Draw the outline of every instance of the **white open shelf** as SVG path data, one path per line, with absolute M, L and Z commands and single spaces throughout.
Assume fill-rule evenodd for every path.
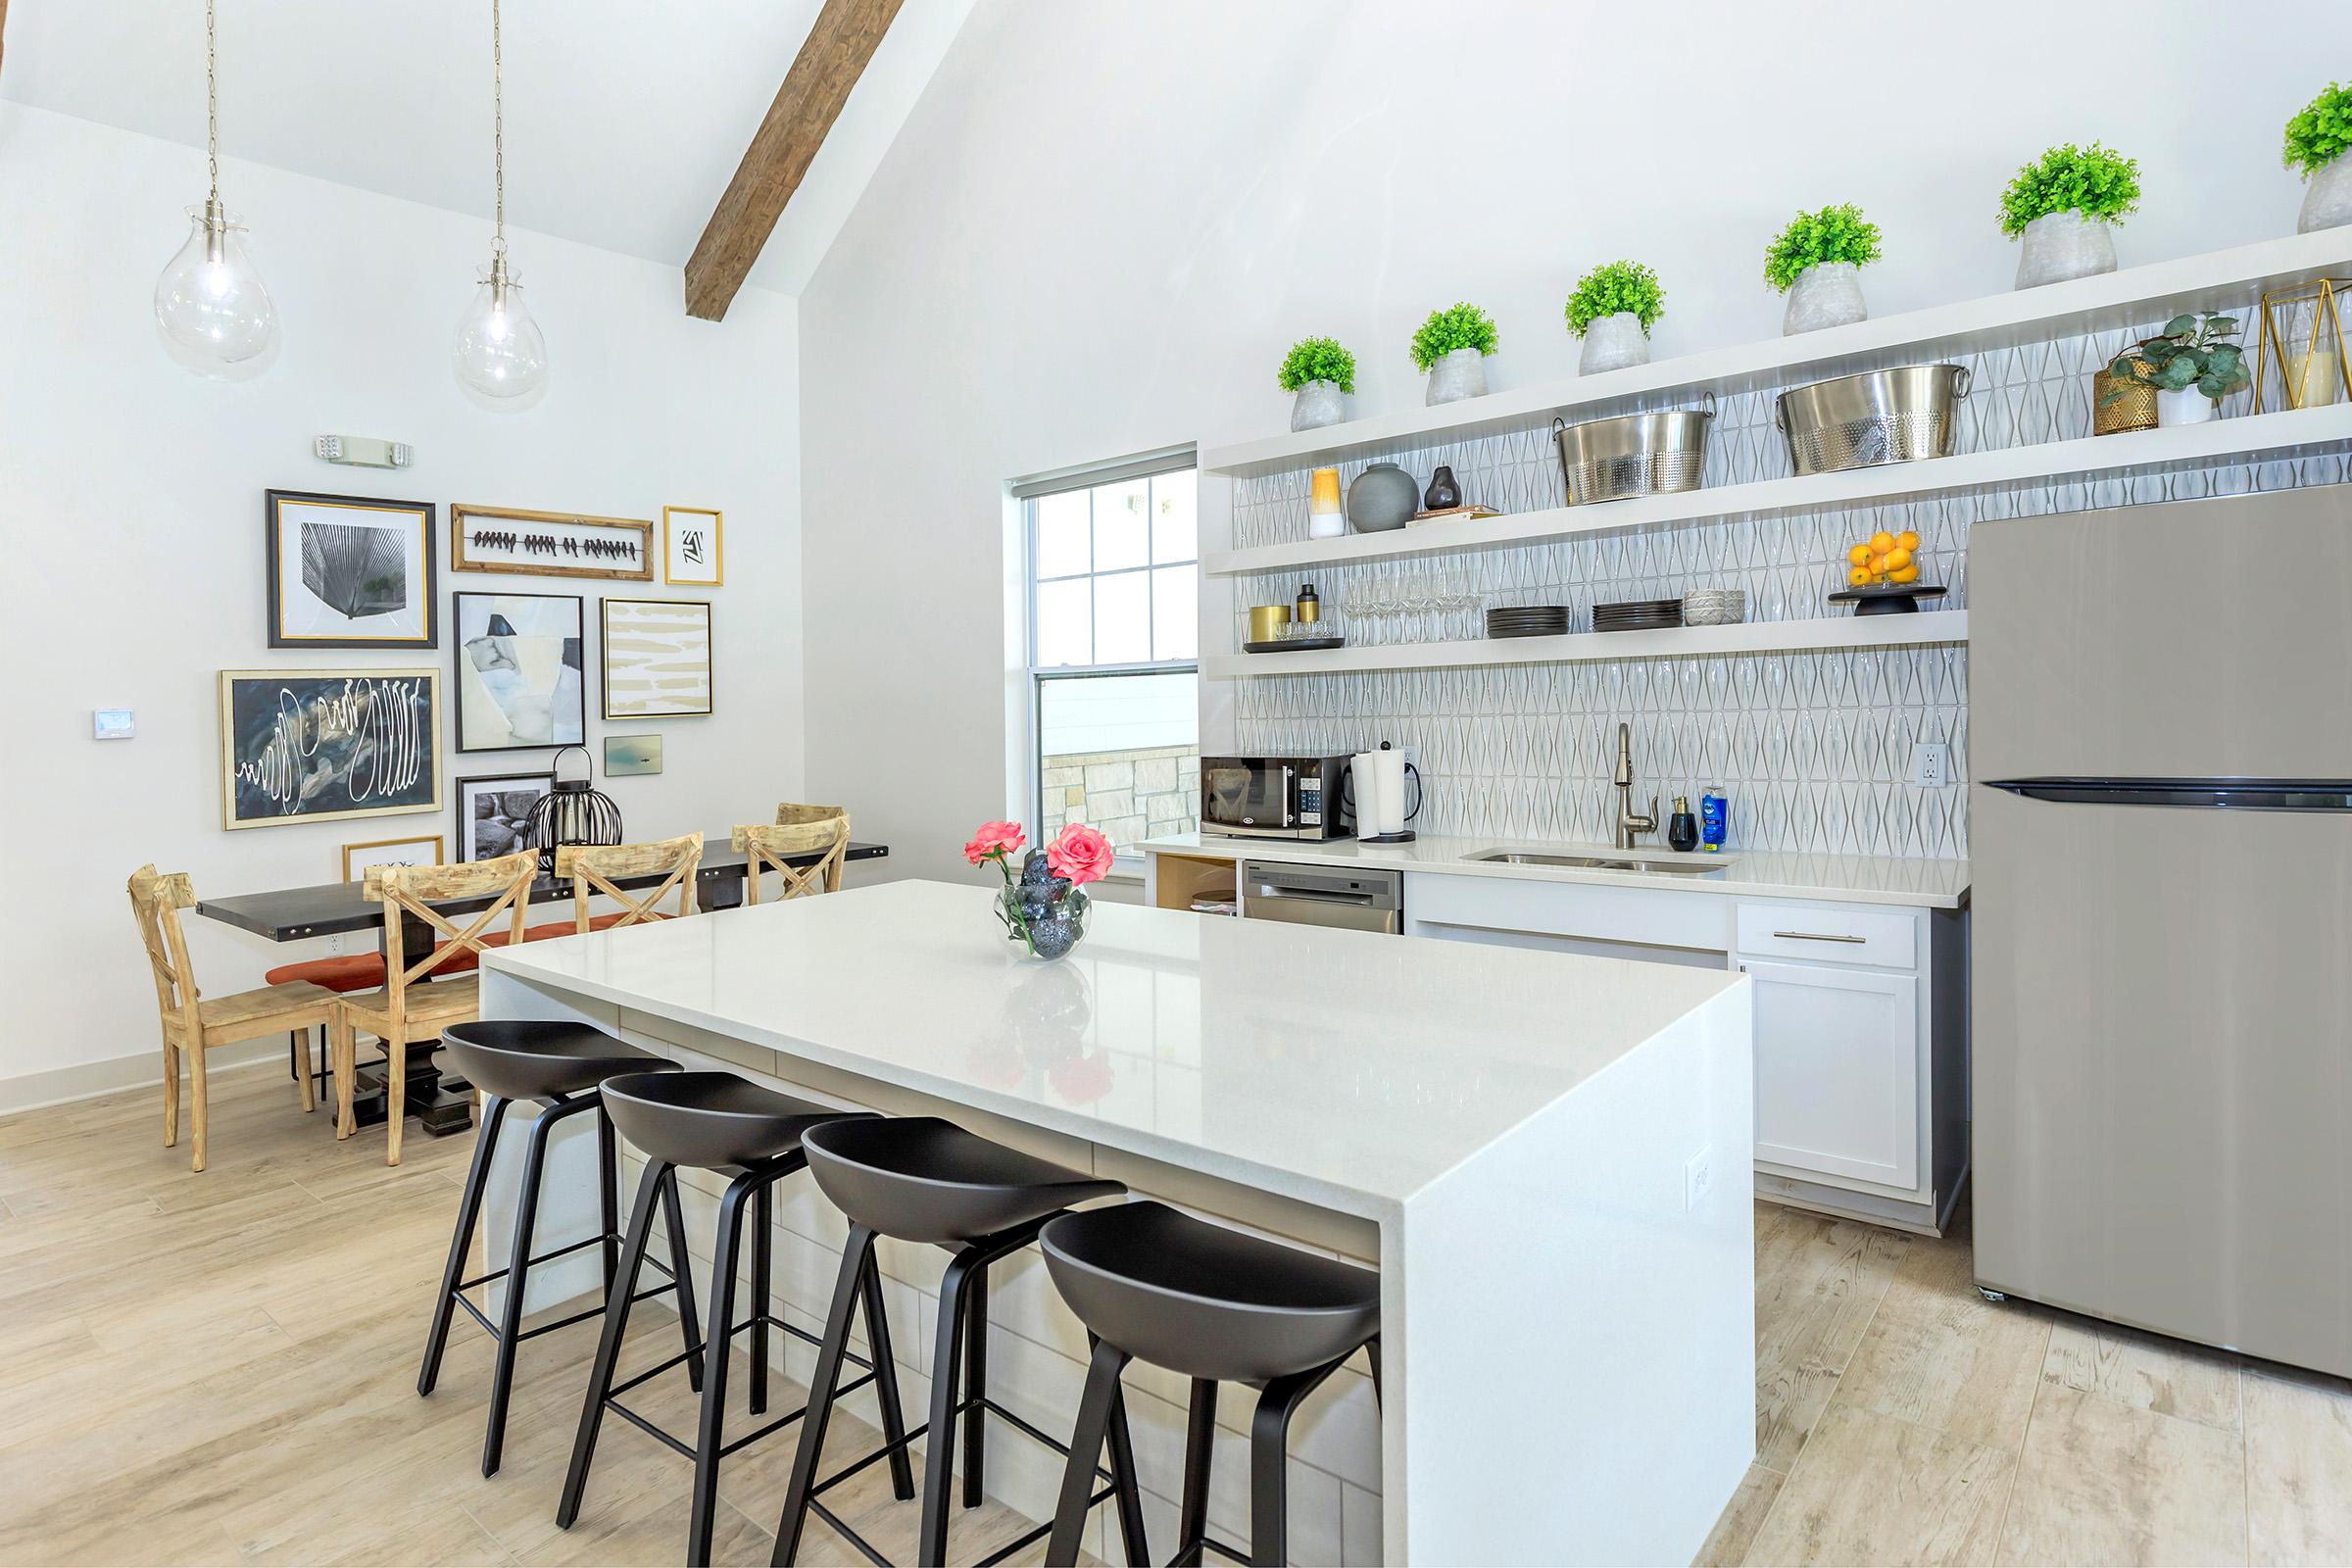
M 1715 518 L 1891 503 L 1937 494 L 2034 481 L 2156 472 L 2233 459 L 2255 460 L 2352 449 L 2352 404 L 2221 418 L 2202 424 L 1998 449 L 1834 473 L 1764 480 L 1636 499 L 1437 523 L 1378 533 L 1298 541 L 1207 555 L 1201 563 L 1205 576 L 1228 577 L 1287 568 L 1340 565 L 1385 559 L 1451 554 L 1594 534 L 1631 532 Z
M 1378 414 L 1333 426 L 1202 450 L 1199 464 L 1205 473 L 1250 476 L 1387 455 L 1401 447 L 1468 440 L 1547 426 L 1553 416 L 1625 412 L 1606 405 L 1694 399 L 1706 389 L 1725 397 L 1808 376 L 1825 377 L 1892 365 L 1910 357 L 1991 350 L 2063 336 L 2109 331 L 2226 302 L 2226 296 L 2306 283 L 2352 268 L 2352 226 L 2342 226 L 1777 339 L 1711 350 L 1568 381 L 1500 391 L 1461 402 Z M 2252 345 L 2255 323 L 2248 320 L 2244 337 Z
M 1711 657 L 1750 653 L 1964 644 L 1968 639 L 1967 612 L 1924 610 L 1915 613 L 1858 615 L 1653 630 L 1350 647 L 1332 650 L 1210 656 L 1201 661 L 1202 675 L 1222 678 L 1651 658 Z

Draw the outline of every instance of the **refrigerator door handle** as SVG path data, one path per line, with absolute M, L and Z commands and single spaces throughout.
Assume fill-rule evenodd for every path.
M 2055 803 L 2304 812 L 2352 812 L 2352 780 L 2221 777 L 2194 778 L 2086 777 L 2034 777 L 1986 781 L 1989 786 L 2024 798 Z

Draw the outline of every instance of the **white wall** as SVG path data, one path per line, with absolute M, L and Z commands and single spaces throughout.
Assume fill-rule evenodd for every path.
M 1573 373 L 1560 307 L 1580 270 L 1624 254 L 1654 264 L 1668 292 L 1655 357 L 1777 334 L 1781 303 L 1759 280 L 1764 245 L 1795 209 L 1853 199 L 1886 229 L 1887 258 L 1865 276 L 1877 315 L 2007 288 L 2016 253 L 1994 223 L 1999 191 L 2015 169 L 2053 141 L 2102 138 L 2140 159 L 2147 198 L 2117 244 L 2124 266 L 2291 231 L 2301 186 L 2278 163 L 2279 127 L 2352 49 L 2352 13 L 2333 0 L 2216 8 L 2199 0 L 2056 6 L 2007 0 L 1962 8 L 1829 5 L 1615 7 L 1490 0 L 1439 7 L 1412 0 L 1208 0 L 1181 7 L 1026 0 L 977 8 L 802 301 L 806 509 L 810 640 L 824 674 L 810 686 L 809 763 L 816 794 L 852 803 L 860 830 L 891 839 L 897 874 L 953 875 L 968 826 L 1006 808 L 1001 486 L 1007 477 L 1174 444 L 1279 432 L 1287 422 L 1273 371 L 1290 341 L 1334 333 L 1358 354 L 1357 414 L 1419 403 L 1405 341 L 1431 308 L 1472 298 L 1500 323 L 1491 380 L 1510 387 Z
M 722 508 L 728 586 L 707 593 L 635 583 L 611 590 L 640 597 L 710 597 L 715 605 L 717 715 L 605 725 L 590 693 L 589 733 L 601 786 L 618 801 L 634 837 L 759 821 L 803 791 L 796 306 L 753 288 L 722 324 L 687 318 L 676 270 L 525 233 L 511 237 L 551 348 L 553 376 L 544 400 L 521 413 L 468 402 L 451 375 L 447 344 L 488 248 L 481 220 L 255 166 L 224 163 L 223 193 L 253 225 L 253 248 L 281 317 L 277 363 L 259 378 L 235 385 L 198 379 L 166 360 L 148 302 L 155 276 L 186 234 L 181 209 L 204 192 L 201 152 L 15 104 L 0 104 L 0 1108 L 111 1082 L 154 1077 L 157 1015 L 122 883 L 143 860 L 192 873 L 200 896 L 333 881 L 343 842 L 450 830 L 451 811 L 225 833 L 220 829 L 215 673 L 223 667 L 451 664 L 448 643 L 427 655 L 270 652 L 264 622 L 263 490 L 275 486 L 658 518 L 663 503 Z M 194 957 L 205 991 L 221 994 L 259 983 L 266 965 L 323 952 L 318 943 L 279 947 L 192 918 Z M 416 466 L 397 472 L 330 467 L 309 453 L 321 431 L 410 441 Z M 597 737 L 652 729 L 666 737 L 666 772 L 602 784 Z M 585 593 L 592 627 L 600 584 L 448 572 L 440 607 L 456 588 Z M 128 705 L 140 735 L 128 744 L 90 740 L 90 709 Z M 448 777 L 543 762 L 545 753 L 445 757 Z

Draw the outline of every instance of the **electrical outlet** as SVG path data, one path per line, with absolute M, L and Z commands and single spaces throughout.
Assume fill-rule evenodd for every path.
M 1685 1196 L 1687 1211 L 1695 1211 L 1712 1192 L 1711 1147 L 1701 1151 L 1687 1162 L 1685 1172 Z
M 341 933 L 331 933 L 324 938 L 328 956 L 342 956 L 345 951 L 345 936 Z
M 1939 742 L 1923 742 L 1914 745 L 1912 759 L 1914 783 L 1920 788 L 1940 788 L 1948 786 L 1952 780 L 1949 747 Z

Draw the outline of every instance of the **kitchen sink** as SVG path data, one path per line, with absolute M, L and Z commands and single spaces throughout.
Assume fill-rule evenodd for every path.
M 1648 859 L 1631 857 L 1610 857 L 1498 849 L 1465 857 L 1470 861 L 1590 869 L 1598 869 L 1700 876 L 1723 870 L 1733 862 L 1729 858 L 1701 863 Z

